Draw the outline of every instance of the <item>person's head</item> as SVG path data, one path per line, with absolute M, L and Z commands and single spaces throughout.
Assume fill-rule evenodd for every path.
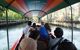
M 51 32 L 51 29 L 48 23 L 44 23 L 46 24 L 44 25 L 46 29 L 50 32 Z
M 35 28 L 36 27 L 36 23 L 32 23 L 34 24 L 31 26 Z
M 28 21 L 28 25 L 31 26 L 32 22 L 30 21 Z
M 77 49 L 73 43 L 71 42 L 63 42 L 58 46 L 57 50 L 77 50 Z
M 36 25 L 37 30 L 40 30 L 41 25 L 40 27 L 40 25 Z
M 57 27 L 54 31 L 54 35 L 58 38 L 62 37 L 63 35 L 63 30 L 59 27 Z
M 44 23 L 45 22 L 41 21 L 41 25 L 44 25 Z

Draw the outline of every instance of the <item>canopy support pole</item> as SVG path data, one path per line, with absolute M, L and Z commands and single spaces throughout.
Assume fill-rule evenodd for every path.
M 67 16 L 67 8 L 65 8 L 66 18 Z
M 6 13 L 5 11 L 6 15 L 6 27 L 7 31 L 6 29 L 7 35 L 7 42 L 8 50 L 10 50 L 9 47 L 10 49 L 9 42 L 9 37 L 8 26 L 8 10 L 7 12 L 8 9 L 7 8 L 16 0 L 12 0 L 5 8 L 6 8 Z
M 6 21 L 7 33 L 7 40 L 8 50 L 9 50 L 10 46 L 9 48 L 9 39 L 8 28 L 8 13 L 6 8 Z
M 72 10 L 72 6 L 70 4 L 71 12 L 71 29 L 72 31 L 71 40 L 73 43 L 73 17 Z
M 47 16 L 47 24 L 49 22 L 48 19 L 48 13 Z
M 73 16 L 72 11 L 71 0 L 66 0 L 68 1 L 64 0 L 66 3 L 66 4 L 70 5 L 71 13 L 71 32 L 72 30 L 71 40 L 73 43 Z
M 50 24 L 52 21 L 52 12 L 50 18 Z

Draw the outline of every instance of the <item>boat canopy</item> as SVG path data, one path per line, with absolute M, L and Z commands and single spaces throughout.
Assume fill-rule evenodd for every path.
M 80 2 L 80 0 L 0 0 L 0 5 L 4 7 L 12 10 L 16 12 L 29 17 L 30 16 L 36 16 L 43 17 L 43 16 L 58 10 L 63 8 L 69 6 L 78 2 Z

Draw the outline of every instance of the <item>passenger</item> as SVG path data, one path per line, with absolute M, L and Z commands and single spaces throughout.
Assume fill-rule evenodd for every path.
M 39 37 L 39 32 L 35 30 L 34 29 L 32 33 L 32 30 L 29 31 L 31 32 L 28 38 L 26 37 L 23 39 L 22 40 L 20 44 L 18 49 L 21 50 L 37 50 L 37 40 Z
M 26 36 L 28 37 L 29 35 L 29 30 L 31 26 L 32 22 L 30 21 L 28 21 L 28 24 L 23 31 L 23 33 L 19 41 L 19 42 L 16 47 L 15 50 L 18 50 L 18 47 L 22 39 Z
M 36 32 L 36 30 L 39 34 L 40 32 L 40 28 L 41 26 L 40 25 L 36 25 L 36 23 L 33 23 L 32 27 L 31 25 L 29 32 L 30 30 L 30 34 L 32 34 Z
M 34 23 L 32 27 L 31 27 L 29 31 L 30 31 L 30 33 L 29 37 L 33 37 L 33 40 L 35 38 L 36 40 L 36 35 L 37 37 L 40 33 L 38 29 L 37 31 L 37 27 L 35 23 Z M 35 36 L 34 37 L 34 35 L 35 35 Z
M 63 34 L 63 30 L 61 28 L 57 27 L 54 31 L 54 34 L 56 38 L 52 39 L 54 40 L 49 42 L 52 43 L 50 49 L 51 50 L 77 50 L 74 44 L 68 40 L 66 38 L 65 40 L 63 36 L 62 38 Z
M 44 24 L 44 22 L 41 22 L 40 33 L 40 37 L 43 41 L 44 40 L 48 38 L 48 32 L 45 27 Z
M 46 45 L 44 41 L 42 41 L 40 38 L 37 40 L 37 50 L 45 50 L 47 48 Z M 41 24 L 39 23 L 36 24 L 36 29 L 39 33 L 41 32 L 39 32 L 41 27 Z M 32 30 L 34 30 L 33 28 L 32 30 L 29 30 L 32 31 L 33 34 L 33 31 Z
M 48 39 L 47 44 L 48 42 L 47 46 L 48 44 L 48 50 L 49 48 L 49 44 L 50 46 L 49 41 L 50 41 L 54 39 L 55 37 L 52 35 L 50 25 L 48 23 L 44 23 L 46 24 L 44 25 L 46 29 L 48 32 Z
M 71 42 L 62 42 L 58 47 L 58 49 L 56 50 L 77 50 L 77 49 L 73 43 Z
M 48 23 L 44 23 L 46 24 L 44 25 L 48 32 L 49 34 L 51 31 L 51 29 Z
M 30 21 L 28 21 L 28 24 L 23 31 L 23 34 L 28 37 L 30 32 L 29 32 L 32 22 Z
M 50 25 L 48 23 L 44 23 L 46 24 L 44 25 L 48 32 L 49 35 L 53 40 L 54 38 L 53 34 L 52 36 Z
M 55 38 L 49 42 L 49 50 L 57 50 L 57 45 L 58 41 L 60 41 L 63 37 L 62 38 L 63 34 L 63 30 L 61 28 L 57 27 L 54 31 Z M 54 46 L 54 47 L 53 48 L 53 46 Z
M 48 45 L 47 40 L 43 40 L 39 38 L 37 42 L 37 50 L 48 50 L 48 46 L 47 43 Z M 38 25 L 37 26 L 37 30 L 40 30 L 40 27 L 42 26 Z

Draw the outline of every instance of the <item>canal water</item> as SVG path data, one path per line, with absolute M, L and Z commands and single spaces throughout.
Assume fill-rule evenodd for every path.
M 24 27 L 25 29 L 26 24 L 21 24 L 23 25 L 20 25 L 9 27 L 9 37 L 10 49 L 16 41 L 17 40 L 21 37 Z M 7 37 L 6 28 L 0 28 L 0 50 L 7 50 Z M 79 46 L 80 47 L 79 43 L 80 45 L 80 30 L 75 30 L 73 31 L 74 35 L 73 38 L 74 36 L 73 42 L 74 40 L 74 43 L 78 49 L 79 50 L 80 50 Z M 63 28 L 62 26 L 62 28 L 64 32 L 64 36 L 62 36 L 70 40 L 71 42 L 71 29 L 67 28 Z M 51 26 L 52 32 L 53 34 L 53 32 L 56 27 L 57 26 Z

